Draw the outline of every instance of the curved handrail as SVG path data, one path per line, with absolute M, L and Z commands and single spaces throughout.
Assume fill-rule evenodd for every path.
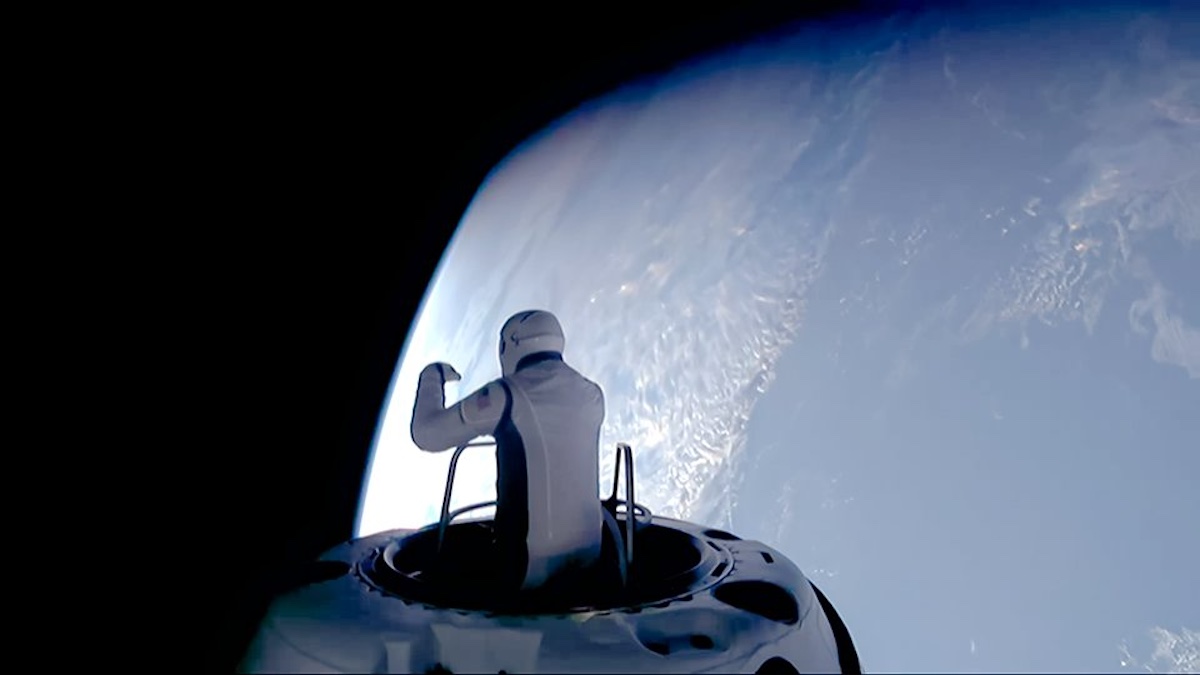
M 603 503 L 611 506 L 614 514 L 622 501 L 618 496 L 619 483 L 623 459 L 626 479 L 626 494 L 623 502 L 626 506 L 625 519 L 625 531 L 624 569 L 631 569 L 634 558 L 634 535 L 637 516 L 640 511 L 649 522 L 653 516 L 649 509 L 635 502 L 634 469 L 631 445 L 621 442 L 617 446 L 612 495 Z M 458 462 L 463 452 L 470 447 L 491 447 L 496 445 L 495 439 L 488 441 L 472 441 L 457 447 L 451 458 L 438 527 L 437 552 L 441 553 L 448 525 L 458 516 L 470 511 L 496 505 L 496 501 L 481 502 L 450 511 L 450 506 L 454 481 Z
M 624 502 L 626 506 L 625 535 L 625 557 L 627 566 L 632 566 L 634 549 L 633 536 L 635 523 L 638 511 L 642 512 L 648 520 L 652 518 L 650 510 L 635 503 L 634 470 L 631 445 L 619 441 L 617 445 L 617 452 L 614 470 L 613 492 L 604 503 L 611 506 L 615 515 L 617 507 L 623 502 L 617 497 L 623 458 L 626 478 L 626 498 Z
M 440 555 L 448 523 L 462 513 L 495 504 L 495 502 L 477 504 L 457 510 L 451 515 L 450 510 L 450 503 L 457 464 L 463 452 L 470 447 L 484 447 L 495 446 L 497 442 L 493 441 L 474 441 L 458 446 L 451 458 L 439 523 L 437 545 L 437 551 Z
M 634 561 L 634 542 L 633 538 L 636 515 L 634 509 L 635 502 L 632 450 L 628 444 L 618 443 L 618 453 L 625 455 L 626 483 L 626 534 L 627 566 L 632 566 Z
M 448 524 L 451 523 L 460 516 L 471 511 L 494 506 L 498 503 L 495 499 L 490 501 L 480 502 L 476 503 L 456 509 L 449 514 L 448 520 Z

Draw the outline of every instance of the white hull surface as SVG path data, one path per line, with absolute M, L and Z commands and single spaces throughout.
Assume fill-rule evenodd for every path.
M 638 550 L 625 584 L 616 571 L 616 556 L 610 556 L 614 574 L 539 598 L 493 601 L 486 585 L 487 552 L 472 541 L 483 541 L 490 523 L 484 520 L 455 523 L 447 530 L 445 551 L 436 549 L 437 528 L 391 531 L 341 544 L 320 557 L 307 584 L 275 599 L 240 667 L 244 673 L 445 673 L 728 672 L 733 673 L 858 672 L 859 664 L 848 633 L 831 607 L 794 564 L 772 547 L 683 521 L 654 516 L 652 524 L 639 524 L 634 540 Z

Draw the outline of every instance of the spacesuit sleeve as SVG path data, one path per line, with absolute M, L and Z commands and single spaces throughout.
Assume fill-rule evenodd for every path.
M 442 364 L 431 364 L 422 371 L 419 379 L 411 427 L 412 438 L 417 447 L 427 452 L 439 452 L 457 447 L 477 437 L 493 434 L 500 420 L 507 401 L 507 394 L 497 382 L 492 382 L 479 389 L 449 408 L 445 408 L 444 385 L 446 380 Z

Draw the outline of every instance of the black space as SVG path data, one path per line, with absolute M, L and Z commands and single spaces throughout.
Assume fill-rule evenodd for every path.
M 131 281 L 158 307 L 180 308 L 181 321 L 164 326 L 166 355 L 157 364 L 175 393 L 150 393 L 165 411 L 161 443 L 181 443 L 188 453 L 164 453 L 142 472 L 158 472 L 181 516 L 175 520 L 141 526 L 172 531 L 174 560 L 192 563 L 185 600 L 174 594 L 165 613 L 140 618 L 147 626 L 183 615 L 200 628 L 185 638 L 196 665 L 209 673 L 233 669 L 264 610 L 271 587 L 287 583 L 288 570 L 351 536 L 367 455 L 391 375 L 425 287 L 453 230 L 486 173 L 515 145 L 575 106 L 642 74 L 659 72 L 686 58 L 784 23 L 847 10 L 847 3 L 749 3 L 681 4 L 669 12 L 608 5 L 566 5 L 545 11 L 423 4 L 387 13 L 297 13 L 293 9 L 179 19 L 149 40 L 183 59 L 152 68 L 167 93 L 142 92 L 143 114 L 155 118 L 151 156 L 161 160 L 160 175 L 144 187 L 162 208 L 159 234 L 139 243 L 165 275 L 184 276 L 178 290 L 158 288 L 155 275 Z M 160 58 L 156 49 L 134 49 L 126 58 L 146 65 Z

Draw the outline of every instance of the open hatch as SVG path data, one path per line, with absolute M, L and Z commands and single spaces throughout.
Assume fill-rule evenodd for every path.
M 440 521 L 399 539 L 373 552 L 358 566 L 362 575 L 379 590 L 402 599 L 445 608 L 498 613 L 538 614 L 623 609 L 636 612 L 639 606 L 661 602 L 688 593 L 695 585 L 708 579 L 721 562 L 716 551 L 689 532 L 666 523 L 655 523 L 649 510 L 634 502 L 634 477 L 632 449 L 625 443 L 618 443 L 612 495 L 602 501 L 605 524 L 600 562 L 586 575 L 569 581 L 554 581 L 537 590 L 516 592 L 502 589 L 497 580 L 491 517 L 455 522 L 460 515 L 495 505 L 495 501 L 478 503 L 451 512 L 449 508 L 456 467 L 461 454 L 469 447 L 492 446 L 494 442 L 472 442 L 457 448 L 451 460 Z M 624 499 L 617 497 L 622 464 L 626 475 Z

